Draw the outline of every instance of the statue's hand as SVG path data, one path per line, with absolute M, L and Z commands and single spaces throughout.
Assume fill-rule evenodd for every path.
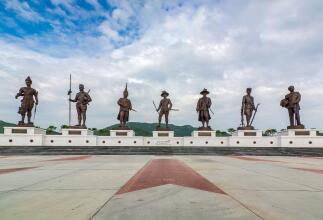
M 16 94 L 15 99 L 18 99 L 19 96 L 17 95 Z
M 38 105 L 38 101 L 36 101 L 35 104 Z

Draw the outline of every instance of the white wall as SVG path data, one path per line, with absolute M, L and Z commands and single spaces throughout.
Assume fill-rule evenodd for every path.
M 264 137 L 256 136 L 242 136 L 220 137 L 195 137 L 150 137 L 132 136 L 134 137 L 99 136 L 91 135 L 89 132 L 88 135 L 45 135 L 43 131 L 28 129 L 27 134 L 10 134 L 10 129 L 6 129 L 6 133 L 0 135 L 0 146 L 139 146 L 163 146 L 212 147 L 323 147 L 323 136 L 315 136 L 316 133 L 311 131 L 311 136 L 297 136 L 293 135 L 293 132 L 286 132 L 276 136 L 262 136 Z

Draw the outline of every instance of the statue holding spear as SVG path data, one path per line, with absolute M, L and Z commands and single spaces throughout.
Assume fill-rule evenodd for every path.
M 70 95 L 69 102 L 69 103 L 74 102 L 76 102 L 76 108 L 78 116 L 78 123 L 75 127 L 74 125 L 73 128 L 77 128 L 86 129 L 86 116 L 87 106 L 92 100 L 92 99 L 89 94 L 90 90 L 87 92 L 84 91 L 84 87 L 85 88 L 83 84 L 79 84 L 79 91 L 76 95 L 74 99 L 71 99 L 71 92 L 72 94 L 71 87 L 71 80 L 70 83 L 70 89 L 68 93 L 69 97 Z M 69 123 L 70 125 L 71 117 L 71 108 L 69 108 Z M 71 106 L 70 104 L 69 107 Z

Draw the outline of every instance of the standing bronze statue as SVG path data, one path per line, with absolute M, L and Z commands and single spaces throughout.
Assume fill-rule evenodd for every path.
M 162 99 L 161 100 L 158 108 L 155 107 L 157 112 L 159 112 L 158 122 L 157 129 L 160 129 L 161 127 L 161 121 L 163 116 L 165 116 L 166 129 L 168 129 L 169 115 L 169 113 L 172 109 L 172 105 L 173 107 L 171 100 L 168 98 L 169 94 L 167 91 L 162 91 L 161 96 L 164 98 Z M 155 103 L 153 104 L 155 105 Z
M 86 129 L 86 116 L 87 106 L 92 100 L 89 94 L 89 92 L 85 92 L 84 90 L 84 86 L 85 85 L 81 84 L 79 86 L 79 91 L 76 95 L 74 99 L 69 99 L 70 102 L 76 102 L 76 108 L 78 116 L 78 123 L 75 127 L 74 125 L 73 127 Z
M 21 101 L 21 107 L 19 107 L 19 111 L 18 112 L 21 116 L 21 121 L 19 121 L 18 125 L 21 126 L 28 126 L 32 127 L 33 126 L 33 122 L 31 121 L 33 106 L 34 108 L 34 104 L 36 105 L 34 115 L 35 118 L 36 108 L 38 104 L 38 92 L 34 89 L 31 87 L 32 83 L 32 79 L 28 76 L 25 81 L 26 85 L 26 87 L 22 87 L 16 95 L 15 98 L 18 99 L 18 97 L 22 96 L 23 98 Z M 25 117 L 27 113 L 27 117 L 28 121 L 26 125 L 25 123 Z
M 290 124 L 291 125 L 286 128 L 290 129 L 302 129 L 306 128 L 301 124 L 300 117 L 300 112 L 299 114 L 300 108 L 301 94 L 295 90 L 294 86 L 289 86 L 288 89 L 289 90 L 289 94 L 285 95 L 285 97 L 280 103 L 281 106 L 286 108 L 288 109 Z
M 201 123 L 202 121 L 202 127 L 199 128 L 199 130 L 211 130 L 211 128 L 209 125 L 209 120 L 211 119 L 210 112 L 210 111 L 213 113 L 211 109 L 211 107 L 212 103 L 210 98 L 206 96 L 210 93 L 209 92 L 208 90 L 204 88 L 200 93 L 203 97 L 202 97 L 198 100 L 196 110 L 198 113 L 199 114 L 198 119 Z
M 258 104 L 256 108 L 254 102 L 254 98 L 255 97 L 251 96 L 252 88 L 247 88 L 246 91 L 246 95 L 244 95 L 242 99 L 241 114 L 241 127 L 238 127 L 238 130 L 253 130 L 254 128 L 252 125 L 252 123 L 257 112 L 257 111 L 259 104 Z M 244 122 L 244 116 L 246 119 L 246 125 Z
M 120 122 L 120 128 L 128 129 L 127 128 L 126 124 L 129 120 L 129 111 L 133 110 L 132 107 L 131 101 L 128 98 L 128 96 L 127 83 L 125 89 L 123 93 L 123 98 L 121 98 L 118 100 L 118 104 L 120 107 L 119 113 L 117 118 Z

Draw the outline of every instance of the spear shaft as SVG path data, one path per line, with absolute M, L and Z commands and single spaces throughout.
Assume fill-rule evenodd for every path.
M 72 84 L 72 77 L 70 73 L 70 78 L 69 89 L 68 93 L 69 97 L 69 126 L 71 126 L 71 101 L 70 101 L 72 97 L 71 98 L 72 92 L 71 88 Z

